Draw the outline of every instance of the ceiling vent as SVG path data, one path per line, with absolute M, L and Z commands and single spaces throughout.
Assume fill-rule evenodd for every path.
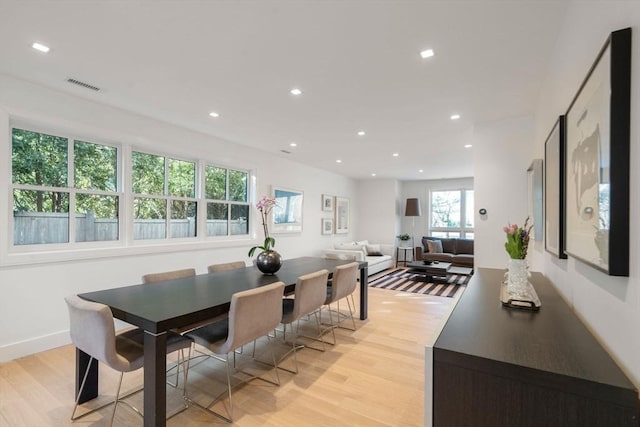
M 279 151 L 282 151 L 280 152 L 287 154 L 291 154 L 291 152 L 283 149 Z
M 95 91 L 100 91 L 100 88 L 96 86 L 71 78 L 68 78 L 66 81 L 73 84 Z

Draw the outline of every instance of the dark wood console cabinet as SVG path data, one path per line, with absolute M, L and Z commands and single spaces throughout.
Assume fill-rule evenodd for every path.
M 433 347 L 433 401 L 432 424 L 437 427 L 471 426 L 475 427 L 524 426 L 639 426 L 639 400 L 635 387 L 567 305 L 549 281 L 539 273 L 533 273 L 532 281 L 543 305 L 539 312 L 520 311 L 502 307 L 499 300 L 499 287 L 504 271 L 493 269 L 478 269 L 451 315 Z

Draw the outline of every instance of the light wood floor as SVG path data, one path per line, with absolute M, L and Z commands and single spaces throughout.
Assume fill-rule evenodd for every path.
M 452 298 L 433 297 L 369 288 L 369 320 L 357 321 L 357 331 L 336 330 L 338 344 L 330 347 L 323 353 L 307 349 L 298 351 L 299 375 L 280 371 L 281 386 L 277 387 L 256 380 L 233 390 L 234 425 L 247 426 L 423 426 L 424 344 L 431 341 L 455 302 Z M 0 365 L 0 426 L 31 426 L 38 427 L 71 425 L 69 417 L 73 407 L 74 369 L 74 348 L 69 345 L 20 359 Z M 211 383 L 207 375 L 224 374 L 223 363 L 210 360 L 190 370 L 189 393 L 199 401 Z M 194 406 L 168 420 L 168 425 L 186 427 L 226 423 Z M 100 371 L 100 402 L 114 396 L 118 374 L 103 366 Z M 142 419 L 125 405 L 118 405 L 115 425 L 132 426 L 142 425 Z M 111 412 L 109 407 L 73 423 L 74 426 L 107 426 Z M 168 387 L 168 413 L 179 408 L 182 402 L 179 390 Z M 142 384 L 141 372 L 125 374 L 124 392 Z M 141 393 L 129 400 L 141 408 Z M 226 403 L 226 399 L 213 406 L 220 411 Z M 293 367 L 293 358 L 288 358 L 282 364 Z M 267 371 L 264 376 L 269 377 L 273 372 Z

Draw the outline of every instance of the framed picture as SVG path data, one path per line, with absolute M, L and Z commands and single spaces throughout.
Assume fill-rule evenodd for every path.
M 333 223 L 335 221 L 331 218 L 322 218 L 321 227 L 321 234 L 324 235 L 329 235 L 333 234 Z
M 276 203 L 272 211 L 272 227 L 273 233 L 298 233 L 302 232 L 303 216 L 303 191 L 274 187 L 273 193 Z
M 324 211 L 333 212 L 334 206 L 334 197 L 330 195 L 323 194 L 322 197 L 321 201 L 322 205 L 322 210 Z
M 529 167 L 527 171 L 528 181 L 528 213 L 533 229 L 532 240 L 542 241 L 543 237 L 543 163 L 542 159 L 534 159 Z
M 335 219 L 335 234 L 345 234 L 349 232 L 349 222 L 350 218 L 349 205 L 349 199 L 341 197 L 336 197 L 335 202 L 336 202 Z
M 566 259 L 564 239 L 564 222 L 565 212 L 564 207 L 565 159 L 565 116 L 563 115 L 558 118 L 545 142 L 544 193 L 545 201 L 544 206 L 545 230 L 545 250 L 559 258 Z
M 631 60 L 631 28 L 611 33 L 566 113 L 565 205 L 566 213 L 566 250 L 567 254 L 610 275 L 619 276 L 629 276 L 629 182 L 630 160 L 630 82 Z

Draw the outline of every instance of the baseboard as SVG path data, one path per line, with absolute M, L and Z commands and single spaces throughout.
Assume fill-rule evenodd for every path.
M 0 363 L 7 362 L 22 357 L 54 348 L 65 345 L 70 344 L 71 342 L 68 330 L 62 331 L 11 344 L 0 346 Z

